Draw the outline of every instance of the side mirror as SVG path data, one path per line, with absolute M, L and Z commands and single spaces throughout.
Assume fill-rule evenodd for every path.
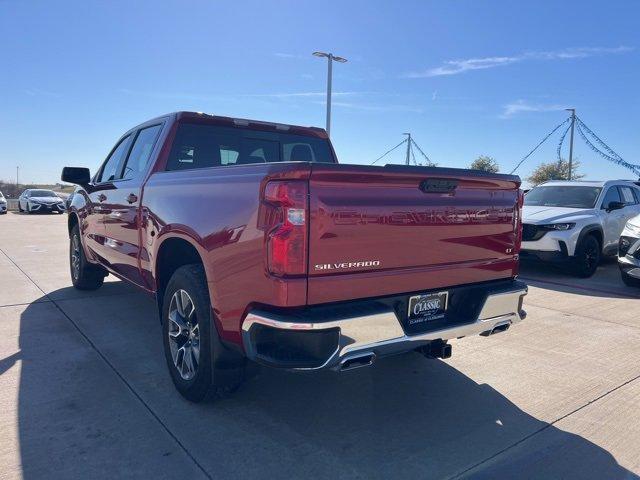
M 616 201 L 610 201 L 606 209 L 608 212 L 624 208 L 625 207 L 625 203 Z
M 62 171 L 61 180 L 68 183 L 76 184 L 82 186 L 88 185 L 90 182 L 90 172 L 88 168 L 80 167 L 64 167 Z

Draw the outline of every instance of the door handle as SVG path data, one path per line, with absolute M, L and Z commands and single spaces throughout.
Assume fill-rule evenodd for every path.
M 106 195 L 103 194 L 99 194 L 98 199 L 98 201 L 103 202 L 107 199 Z
M 137 202 L 138 198 L 135 194 L 131 193 L 126 198 L 127 202 L 130 204 Z

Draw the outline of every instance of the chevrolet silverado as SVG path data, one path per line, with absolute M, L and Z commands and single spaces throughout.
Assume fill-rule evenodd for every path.
M 451 354 L 450 339 L 503 332 L 526 316 L 521 304 L 528 287 L 518 280 L 522 198 L 519 177 L 458 169 L 396 165 L 372 166 L 339 164 L 325 130 L 186 112 L 180 112 L 153 119 L 131 129 L 120 138 L 93 178 L 85 167 L 64 167 L 61 180 L 78 185 L 68 208 L 71 280 L 77 289 L 97 289 L 109 273 L 155 295 L 162 328 L 166 363 L 177 390 L 189 400 L 198 401 L 232 390 L 240 384 L 248 366 L 257 364 L 292 370 L 330 369 L 343 371 L 366 366 L 387 355 L 416 351 L 429 358 L 448 358 Z

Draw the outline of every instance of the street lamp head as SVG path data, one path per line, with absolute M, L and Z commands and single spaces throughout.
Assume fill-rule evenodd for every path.
M 312 53 L 314 56 L 328 58 L 332 60 L 340 63 L 344 63 L 348 60 L 342 57 L 336 56 L 335 57 L 332 53 L 328 53 L 317 51 Z

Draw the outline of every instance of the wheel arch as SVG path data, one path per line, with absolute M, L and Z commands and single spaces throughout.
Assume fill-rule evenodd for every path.
M 601 252 L 601 254 L 603 249 L 604 243 L 604 233 L 601 225 L 595 224 L 584 226 L 580 233 L 576 244 L 576 248 L 587 235 L 593 235 L 599 243 Z
M 205 277 L 208 279 L 206 264 L 204 260 L 204 256 L 198 244 L 190 237 L 176 233 L 164 237 L 158 245 L 153 266 L 153 275 L 155 286 L 155 291 L 160 319 L 162 322 L 162 308 L 165 290 L 170 279 L 174 272 L 182 266 L 190 264 L 199 264 L 203 265 L 205 272 Z

